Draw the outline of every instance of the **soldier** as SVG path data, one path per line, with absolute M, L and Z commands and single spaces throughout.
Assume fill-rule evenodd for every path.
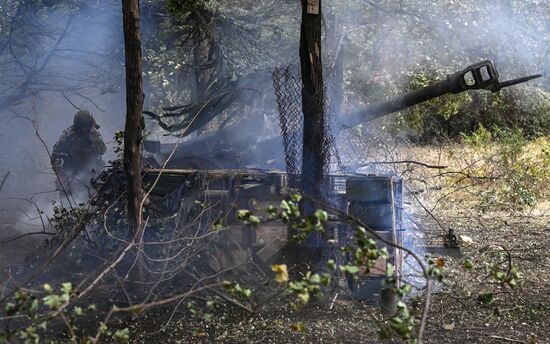
M 106 147 L 99 132 L 96 130 L 99 128 L 90 112 L 85 110 L 79 110 L 74 117 L 73 125 L 65 130 L 58 141 L 54 146 L 51 158 L 52 166 L 58 178 L 56 185 L 58 190 L 62 192 L 74 193 L 80 190 L 87 190 L 89 185 L 89 181 L 93 176 L 94 170 L 103 168 L 105 164 L 101 157 L 106 151 Z

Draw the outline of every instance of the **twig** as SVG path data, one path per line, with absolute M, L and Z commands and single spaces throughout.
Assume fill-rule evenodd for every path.
M 69 204 L 69 207 L 73 210 L 74 210 L 73 202 L 75 203 L 74 198 L 72 203 L 71 198 L 68 191 L 66 189 L 62 182 L 61 176 L 60 175 L 56 168 L 55 169 L 52 165 L 52 170 L 53 170 L 65 196 Z M 40 134 L 38 129 L 37 120 L 35 119 L 36 120 L 31 120 L 32 125 L 35 131 L 35 134 L 43 146 L 47 154 L 51 161 L 51 154 L 49 149 L 46 143 Z M 33 108 L 36 112 L 34 101 L 33 103 Z
M 427 168 L 436 169 L 445 169 L 449 167 L 447 166 L 436 165 L 432 165 L 425 163 L 421 162 L 412 160 L 403 160 L 401 161 L 380 161 L 370 162 L 366 165 L 388 164 L 413 164 L 422 166 Z
M 513 339 L 505 337 L 498 336 L 494 335 L 489 335 L 488 337 L 490 338 L 497 339 L 509 342 L 518 343 L 526 343 L 525 341 L 521 340 Z
M 12 171 L 8 171 L 4 177 L 3 178 L 1 183 L 0 184 L 0 192 L 1 192 L 3 188 L 5 183 L 11 172 Z
M 426 296 L 422 315 L 417 339 L 419 344 L 423 343 L 423 338 L 427 321 L 431 299 L 431 287 L 432 285 L 430 277 L 426 277 Z
M 19 235 L 16 236 L 5 240 L 0 242 L 0 245 L 2 245 L 15 241 L 24 237 L 30 236 L 33 235 L 54 235 L 57 233 L 53 233 L 42 231 L 38 231 L 40 232 L 31 232 Z
M 69 105 L 72 105 L 76 110 L 80 110 L 80 108 L 76 105 L 66 96 L 65 92 L 62 91 L 61 93 L 65 100 L 71 104 Z

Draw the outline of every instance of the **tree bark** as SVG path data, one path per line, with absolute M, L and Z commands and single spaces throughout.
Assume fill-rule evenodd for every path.
M 325 142 L 325 100 L 321 52 L 321 0 L 302 0 L 302 17 L 300 47 L 300 51 L 302 86 L 302 109 L 304 118 L 303 139 L 302 184 L 303 191 L 306 196 L 323 201 L 324 170 L 327 157 L 323 155 Z M 309 207 L 305 207 L 306 213 L 310 211 Z
M 125 48 L 126 94 L 126 103 L 127 107 L 124 142 L 124 166 L 127 179 L 128 224 L 130 234 L 134 236 L 142 230 L 142 205 L 144 194 L 141 176 L 141 156 L 142 132 L 144 128 L 143 111 L 143 87 L 141 53 L 140 13 L 139 0 L 122 0 L 123 23 Z

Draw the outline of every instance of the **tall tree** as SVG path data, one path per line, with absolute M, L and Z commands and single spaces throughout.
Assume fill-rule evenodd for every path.
M 127 109 L 125 126 L 124 149 L 124 166 L 128 182 L 127 186 L 128 216 L 128 222 L 130 233 L 135 235 L 142 229 L 142 206 L 144 194 L 141 176 L 141 157 L 142 133 L 144 128 L 143 111 L 143 87 L 141 53 L 140 13 L 139 0 L 122 0 L 123 24 L 124 31 L 125 51 L 126 93 L 126 99 Z
M 302 0 L 302 18 L 300 42 L 300 51 L 302 86 L 302 109 L 304 118 L 303 141 L 302 186 L 305 195 L 319 200 L 323 200 L 324 166 L 327 157 L 324 156 L 325 134 L 325 103 L 321 51 L 321 0 Z

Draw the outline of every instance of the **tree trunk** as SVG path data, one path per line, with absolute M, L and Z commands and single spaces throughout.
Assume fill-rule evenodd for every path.
M 140 11 L 139 0 L 122 0 L 123 22 L 124 31 L 125 51 L 126 93 L 126 101 L 127 107 L 124 142 L 124 167 L 127 178 L 128 208 L 128 224 L 130 234 L 135 236 L 142 228 L 142 203 L 144 194 L 141 176 L 141 156 L 142 132 L 144 128 L 143 111 L 143 86 L 141 56 Z
M 324 106 L 325 100 L 321 52 L 321 0 L 302 0 L 302 17 L 300 47 L 300 51 L 302 86 L 302 107 L 304 118 L 303 143 L 302 188 L 305 195 L 318 200 L 323 200 L 324 169 L 327 157 L 324 156 L 324 146 L 326 142 Z M 306 213 L 312 210 L 310 206 L 304 206 Z

